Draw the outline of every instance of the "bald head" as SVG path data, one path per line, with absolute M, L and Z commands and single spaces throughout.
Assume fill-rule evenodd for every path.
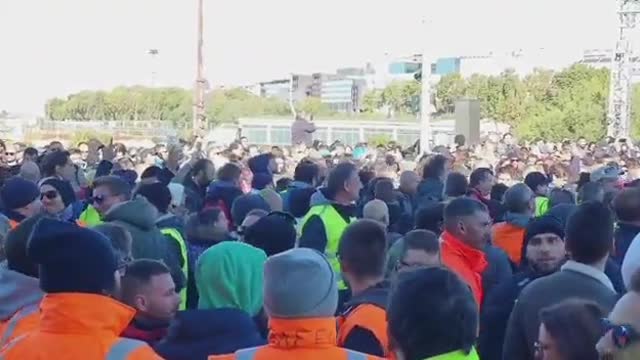
M 417 173 L 413 171 L 403 171 L 400 176 L 400 182 L 399 186 L 400 190 L 404 192 L 409 194 L 413 194 L 417 192 L 417 187 L 420 181 L 420 179 Z
M 372 220 L 377 221 L 387 226 L 389 225 L 389 211 L 387 206 L 385 202 L 379 199 L 375 199 L 370 201 L 364 206 L 363 211 L 363 218 Z
M 39 166 L 33 162 L 29 161 L 25 161 L 21 166 L 19 176 L 26 180 L 36 183 L 40 180 L 41 176 Z
M 514 213 L 532 215 L 535 209 L 534 194 L 532 190 L 525 183 L 519 183 L 510 187 L 504 194 L 504 204 L 507 211 Z

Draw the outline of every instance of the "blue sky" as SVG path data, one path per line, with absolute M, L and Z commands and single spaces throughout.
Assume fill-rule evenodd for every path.
M 207 22 L 205 36 L 206 75 L 212 84 L 244 84 L 281 76 L 290 72 L 328 71 L 342 65 L 362 65 L 367 60 L 381 58 L 385 52 L 400 55 L 419 51 L 424 42 L 435 56 L 478 54 L 515 49 L 549 48 L 561 58 L 588 48 L 613 47 L 616 34 L 614 0 L 276 0 L 205 0 Z M 158 85 L 190 86 L 194 81 L 196 0 L 0 0 L 0 108 L 18 112 L 41 113 L 46 98 L 65 95 L 83 89 L 108 89 L 118 85 L 150 84 L 151 61 L 146 52 L 151 47 L 161 51 L 157 61 Z M 420 21 L 424 18 L 430 19 L 432 31 L 425 35 Z

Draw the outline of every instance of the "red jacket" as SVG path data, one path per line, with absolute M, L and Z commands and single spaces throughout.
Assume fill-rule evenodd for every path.
M 470 287 L 473 293 L 475 299 L 479 307 L 482 303 L 483 298 L 482 273 L 486 268 L 488 264 L 486 260 L 484 252 L 474 248 L 464 243 L 448 232 L 446 230 L 442 235 L 441 254 L 443 264 L 453 271 L 465 281 Z

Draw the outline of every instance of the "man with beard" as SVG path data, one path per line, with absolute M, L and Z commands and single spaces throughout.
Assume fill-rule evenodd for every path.
M 562 224 L 552 216 L 545 215 L 530 222 L 525 229 L 522 259 L 522 271 L 512 276 L 510 280 L 500 284 L 488 293 L 481 316 L 481 329 L 479 343 L 479 350 L 483 359 L 492 360 L 500 360 L 502 356 L 502 348 L 508 321 L 515 302 L 523 288 L 532 281 L 540 277 L 556 272 L 564 262 L 566 258 L 566 251 L 564 247 L 564 230 Z

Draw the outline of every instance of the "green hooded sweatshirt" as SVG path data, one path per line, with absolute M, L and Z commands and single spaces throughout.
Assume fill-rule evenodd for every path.
M 242 310 L 252 316 L 258 315 L 263 305 L 263 268 L 267 257 L 263 251 L 245 243 L 235 242 L 223 242 L 205 250 L 197 260 L 195 272 L 195 280 L 199 296 L 198 309 L 207 309 L 230 308 Z

